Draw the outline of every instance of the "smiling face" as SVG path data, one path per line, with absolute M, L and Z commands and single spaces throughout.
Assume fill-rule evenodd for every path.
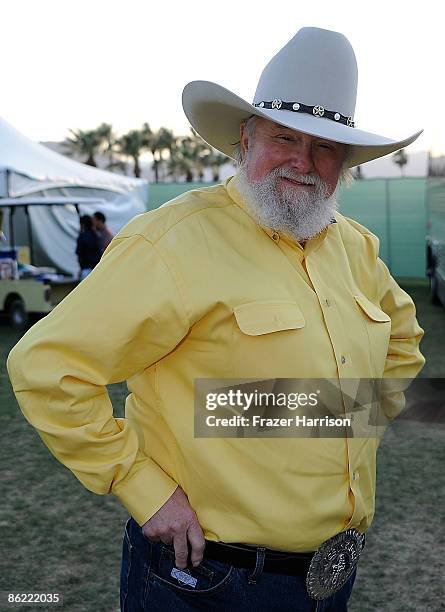
M 336 193 L 337 185 L 347 151 L 345 145 L 309 135 L 286 128 L 263 118 L 255 117 L 247 125 L 241 124 L 240 152 L 241 158 L 238 170 L 238 186 L 248 208 L 261 226 L 281 231 L 299 242 L 303 242 L 319 233 L 333 222 L 337 208 Z
M 247 178 L 252 182 L 262 181 L 272 171 L 282 168 L 287 176 L 278 178 L 277 188 L 281 189 L 288 187 L 295 190 L 309 192 L 314 190 L 314 180 L 317 176 L 326 185 L 328 198 L 335 191 L 346 154 L 346 145 L 306 134 L 287 128 L 258 116 L 255 121 L 254 135 L 250 139 L 243 123 L 240 128 L 240 144 L 242 156 L 248 160 L 247 171 Z

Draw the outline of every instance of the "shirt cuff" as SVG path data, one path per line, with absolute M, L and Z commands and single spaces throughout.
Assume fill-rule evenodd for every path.
M 148 459 L 148 462 L 134 473 L 130 478 L 120 482 L 118 486 L 113 487 L 112 492 L 126 508 L 131 515 L 140 526 L 144 525 L 162 506 L 170 497 L 179 485 L 173 480 L 152 460 Z

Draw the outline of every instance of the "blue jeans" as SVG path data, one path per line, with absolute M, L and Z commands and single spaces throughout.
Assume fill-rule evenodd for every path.
M 120 584 L 120 596 L 121 612 L 184 612 L 199 610 L 206 611 L 237 612 L 241 610 L 247 612 L 346 612 L 355 577 L 355 572 L 341 589 L 330 598 L 317 602 L 307 595 L 304 576 L 292 576 L 261 572 L 257 575 L 256 582 L 248 581 L 253 571 L 205 558 L 197 568 L 189 567 L 189 576 L 179 573 L 175 568 L 175 557 L 173 548 L 159 542 L 153 543 L 145 538 L 139 525 L 130 517 L 125 526 L 122 557 Z M 177 579 L 186 578 L 186 584 Z

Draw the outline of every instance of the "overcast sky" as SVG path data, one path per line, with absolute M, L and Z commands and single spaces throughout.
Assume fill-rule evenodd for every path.
M 393 138 L 403 138 L 422 128 L 426 131 L 411 147 L 411 151 L 432 149 L 435 154 L 445 154 L 445 119 L 444 32 L 441 2 L 430 0 L 413 3 L 396 0 L 354 1 L 339 0 L 304 2 L 281 0 L 166 1 L 132 0 L 12 0 L 1 4 L 1 116 L 33 140 L 62 140 L 70 128 L 91 129 L 104 121 L 112 124 L 118 132 L 140 127 L 146 120 L 154 130 L 162 125 L 180 134 L 188 133 L 188 124 L 182 110 L 181 95 L 184 85 L 191 80 L 202 79 L 217 82 L 251 102 L 261 71 L 272 56 L 303 26 L 315 26 L 340 31 L 348 37 L 355 50 L 359 72 L 359 88 L 355 119 L 359 128 Z

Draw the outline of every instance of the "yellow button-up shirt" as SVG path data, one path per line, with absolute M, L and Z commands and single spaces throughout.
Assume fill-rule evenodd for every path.
M 56 458 L 69 468 L 86 488 L 98 494 L 114 493 L 141 526 L 164 504 L 179 484 L 185 491 L 207 539 L 254 544 L 290 551 L 315 550 L 323 541 L 349 526 L 365 531 L 374 514 L 376 438 L 194 438 L 194 381 L 198 378 L 241 379 L 415 377 L 425 361 L 417 348 L 422 335 L 411 298 L 397 285 L 378 256 L 378 239 L 357 222 L 336 213 L 336 221 L 303 246 L 273 230 L 259 228 L 248 212 L 238 191 L 236 176 L 223 184 L 188 192 L 158 209 L 133 218 L 111 242 L 96 269 L 48 315 L 31 328 L 13 349 L 6 364 L 20 408 Z M 115 418 L 105 385 L 127 379 L 126 419 Z M 297 316 L 299 324 L 285 324 Z

